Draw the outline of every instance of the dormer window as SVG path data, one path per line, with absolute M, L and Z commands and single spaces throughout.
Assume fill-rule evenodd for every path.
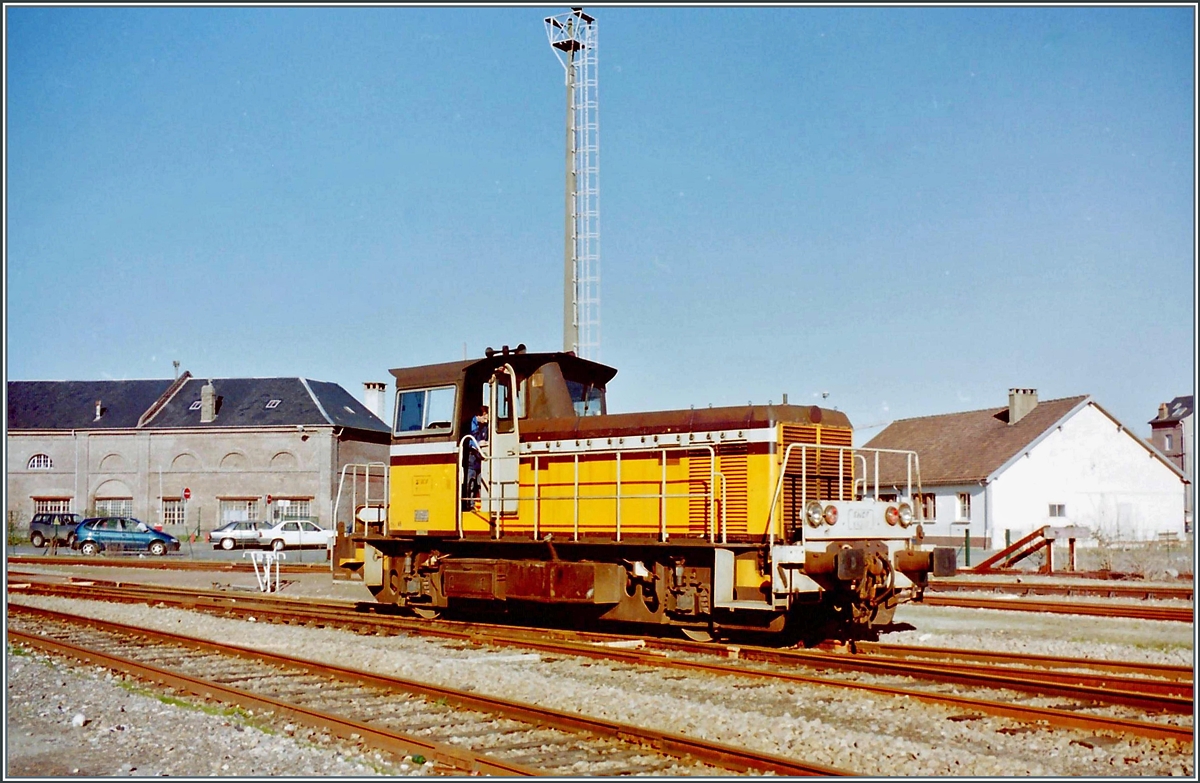
M 269 410 L 277 408 L 282 401 L 279 399 L 272 399 L 266 403 L 265 408 Z
M 200 400 L 197 400 L 192 403 L 189 408 L 190 411 L 195 411 L 200 410 L 202 403 Z

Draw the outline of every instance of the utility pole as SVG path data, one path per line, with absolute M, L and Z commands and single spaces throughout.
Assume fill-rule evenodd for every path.
M 596 20 L 578 7 L 569 12 L 544 19 L 548 39 L 564 69 L 567 98 L 564 269 L 563 349 L 585 358 L 598 359 L 600 338 L 599 287 L 598 110 Z

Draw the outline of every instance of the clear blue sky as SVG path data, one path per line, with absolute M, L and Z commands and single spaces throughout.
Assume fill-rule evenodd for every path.
M 601 359 L 620 370 L 608 392 L 612 411 L 789 401 L 837 406 L 869 437 L 893 419 L 1006 405 L 1008 387 L 1034 387 L 1044 399 L 1088 393 L 1142 436 L 1159 403 L 1193 391 L 1195 374 L 1195 12 L 1193 8 L 589 8 L 599 22 Z M 568 6 L 514 8 L 7 8 L 6 374 L 9 379 L 163 378 L 176 360 L 198 377 L 301 376 L 336 382 L 361 397 L 363 380 L 390 380 L 388 368 L 455 360 L 505 343 L 549 351 L 561 348 L 564 95 L 563 72 L 546 41 L 542 19 Z

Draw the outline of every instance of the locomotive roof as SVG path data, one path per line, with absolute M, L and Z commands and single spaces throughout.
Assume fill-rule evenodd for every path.
M 547 352 L 537 353 L 496 351 L 492 356 L 479 359 L 394 369 L 389 371 L 396 379 L 397 389 L 427 386 L 457 384 L 466 376 L 489 376 L 496 369 L 508 363 L 519 376 L 528 376 L 545 364 L 556 361 L 566 377 L 586 379 L 598 385 L 605 385 L 616 375 L 617 369 L 582 358 L 570 352 Z

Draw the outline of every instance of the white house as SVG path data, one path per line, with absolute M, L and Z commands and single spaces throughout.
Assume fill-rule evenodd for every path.
M 866 446 L 917 451 L 924 497 L 918 498 L 924 512 L 926 541 L 932 543 L 961 544 L 968 530 L 973 546 L 997 549 L 1027 534 L 1046 524 L 1087 526 L 1096 535 L 1119 540 L 1150 540 L 1162 533 L 1185 534 L 1185 500 L 1191 488 L 1187 474 L 1086 395 L 1039 402 L 1035 389 L 1010 389 L 1007 407 L 894 421 Z M 881 484 L 903 486 L 902 475 L 891 476 L 886 462 L 880 466 Z

